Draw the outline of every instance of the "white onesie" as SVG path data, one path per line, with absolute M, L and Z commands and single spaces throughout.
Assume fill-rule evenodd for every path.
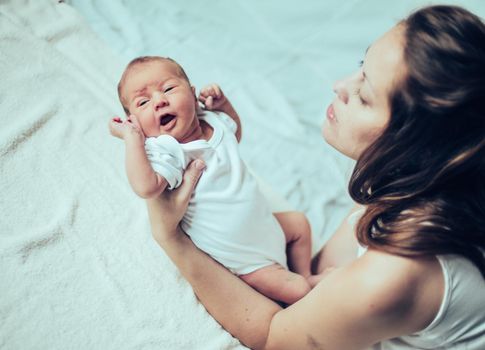
M 181 224 L 182 228 L 197 246 L 236 274 L 240 275 L 249 273 L 263 267 L 277 263 L 286 268 L 286 239 L 281 227 L 270 211 L 267 201 L 260 191 L 256 180 L 248 171 L 239 154 L 238 143 L 235 135 L 237 124 L 227 115 L 207 111 L 198 118 L 205 121 L 213 128 L 213 134 L 210 140 L 198 140 L 182 144 L 170 135 L 147 138 L 145 148 L 153 169 L 167 180 L 169 184 L 168 189 L 174 189 L 181 184 L 183 172 L 192 159 L 202 159 L 207 165 L 197 185 Z

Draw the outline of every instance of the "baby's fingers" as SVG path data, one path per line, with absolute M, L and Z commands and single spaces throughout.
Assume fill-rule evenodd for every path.
M 206 99 L 207 97 L 202 95 L 200 92 L 198 99 L 201 103 L 205 104 Z
M 122 121 L 115 118 L 114 118 L 110 120 L 109 125 L 109 130 L 111 135 L 115 137 L 122 138 L 122 133 L 121 129 Z
M 213 90 L 216 98 L 219 99 L 223 96 L 222 90 L 221 89 L 217 84 L 213 84 L 212 87 Z
M 204 103 L 206 107 L 206 108 L 211 109 L 213 106 L 213 98 L 212 96 L 208 96 Z
M 128 120 L 126 121 L 130 122 L 136 127 L 140 129 L 141 129 L 141 127 L 137 118 L 132 114 L 128 117 Z
M 208 85 L 203 88 L 202 89 L 200 93 L 201 96 L 206 97 L 212 96 L 214 98 L 219 98 L 222 96 L 222 92 L 220 88 L 217 84 L 212 84 Z

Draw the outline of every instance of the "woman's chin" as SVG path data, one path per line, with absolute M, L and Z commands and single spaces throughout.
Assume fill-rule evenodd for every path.
M 330 126 L 324 124 L 322 127 L 322 135 L 325 142 L 330 146 L 341 154 L 345 156 L 355 160 L 356 158 L 354 152 L 349 149 L 349 147 L 345 147 L 345 145 L 341 143 L 337 142 L 338 138 L 336 134 L 332 131 Z
M 331 130 L 331 125 L 327 122 L 329 121 L 325 120 L 321 128 L 321 134 L 326 143 L 330 144 L 332 147 L 332 139 L 334 135 L 332 135 Z

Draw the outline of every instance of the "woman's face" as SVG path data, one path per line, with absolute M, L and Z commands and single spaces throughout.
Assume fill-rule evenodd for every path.
M 390 118 L 390 95 L 399 81 L 404 77 L 405 71 L 403 58 L 404 40 L 404 25 L 397 25 L 369 47 L 361 68 L 351 76 L 336 82 L 334 88 L 336 97 L 327 110 L 327 115 L 322 128 L 323 138 L 334 148 L 353 159 L 357 160 L 365 149 L 382 133 Z

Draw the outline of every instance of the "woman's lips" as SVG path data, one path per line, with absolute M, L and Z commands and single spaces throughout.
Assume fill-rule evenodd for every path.
M 331 121 L 335 121 L 337 120 L 335 116 L 334 107 L 333 109 L 333 104 L 330 104 L 327 109 L 326 115 L 329 120 Z

